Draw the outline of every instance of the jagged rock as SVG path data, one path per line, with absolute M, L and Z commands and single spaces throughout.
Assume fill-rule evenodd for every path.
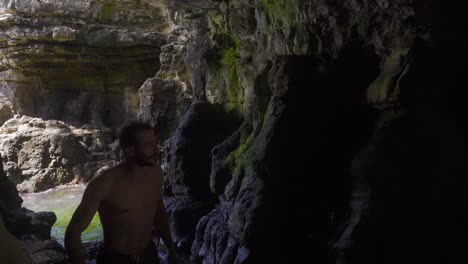
M 222 109 L 208 103 L 199 102 L 191 105 L 189 109 L 183 118 L 172 139 L 169 160 L 172 192 L 177 195 L 192 195 L 195 199 L 210 200 L 212 195 L 209 190 L 209 178 L 211 166 L 211 149 L 222 141 L 227 135 L 231 134 L 233 129 L 238 121 L 235 116 L 230 116 Z
M 4 219 L 6 225 L 8 229 L 14 236 L 19 238 L 24 237 L 29 235 L 33 235 L 42 240 L 50 239 L 51 228 L 56 221 L 56 215 L 52 212 L 42 212 L 36 213 L 32 211 L 25 208 L 19 208 L 21 209 L 10 210 Z
M 165 206 L 170 216 L 171 222 L 171 227 L 173 239 L 177 246 L 181 251 L 183 253 L 189 252 L 195 239 L 195 235 L 194 231 L 201 217 L 208 213 L 211 208 L 202 202 L 185 198 L 165 197 L 164 202 Z M 189 259 L 189 255 L 184 257 Z
M 21 197 L 20 197 L 15 185 L 6 175 L 3 168 L 3 159 L 0 153 L 0 200 L 1 206 L 3 206 L 8 210 L 16 209 L 20 208 L 23 201 Z
M 17 184 L 20 191 L 42 191 L 57 185 L 67 183 L 77 179 L 87 181 L 97 174 L 102 169 L 115 163 L 110 147 L 111 141 L 111 131 L 106 129 L 86 128 L 76 128 L 56 120 L 45 121 L 41 119 L 22 116 L 23 117 L 8 120 L 0 129 L 0 145 L 3 152 L 6 175 Z
M 181 82 L 174 80 L 164 80 L 157 78 L 150 78 L 140 87 L 138 93 L 140 102 L 140 106 L 138 115 L 139 119 L 151 122 L 158 132 L 159 140 L 164 141 L 170 137 L 174 132 L 182 116 L 185 112 L 189 105 L 190 100 Z
M 225 192 L 226 184 L 230 181 L 232 176 L 231 171 L 228 165 L 225 161 L 229 154 L 235 150 L 239 144 L 240 140 L 240 129 L 238 131 L 218 145 L 213 148 L 212 151 L 211 176 L 210 174 L 210 188 L 213 193 L 217 195 L 221 195 Z
M 57 219 L 56 215 L 52 212 L 40 212 L 36 213 L 25 208 L 20 208 L 23 200 L 19 196 L 14 184 L 4 175 L 2 159 L 0 154 L 0 219 L 10 234 L 19 239 L 20 244 L 22 248 L 24 256 L 33 264 L 59 263 L 69 263 L 63 247 L 56 240 L 50 240 L 51 236 L 51 229 Z
M 366 116 L 371 116 L 354 95 L 335 88 L 349 85 L 362 95 L 368 86 L 374 104 L 390 104 L 398 97 L 400 80 L 394 78 L 406 74 L 397 65 L 408 60 L 407 50 L 412 47 L 417 37 L 426 38 L 427 32 L 412 19 L 419 16 L 411 3 L 359 1 L 347 1 L 338 4 L 331 1 L 237 1 L 215 3 L 207 1 L 172 1 L 170 7 L 178 15 L 171 18 L 193 39 L 186 45 L 186 64 L 190 72 L 193 100 L 223 105 L 242 114 L 245 121 L 242 127 L 237 126 L 236 132 L 226 136 L 217 146 L 212 145 L 211 169 L 195 170 L 189 164 L 194 155 L 189 153 L 187 145 L 201 148 L 193 143 L 201 141 L 189 124 L 200 118 L 189 110 L 173 137 L 169 158 L 169 178 L 174 196 L 192 196 L 191 174 L 199 174 L 197 184 L 205 185 L 204 175 L 210 173 L 210 191 L 218 196 L 216 209 L 200 219 L 191 252 L 193 261 L 203 263 L 240 263 L 245 262 L 270 263 L 272 251 L 280 253 L 281 247 L 272 242 L 275 223 L 285 221 L 293 226 L 287 240 L 305 244 L 316 249 L 309 252 L 301 246 L 290 260 L 299 261 L 302 257 L 314 255 L 309 261 L 326 262 L 326 241 L 336 226 L 336 220 L 328 221 L 330 214 L 342 214 L 338 209 L 328 209 L 339 203 L 333 195 L 323 193 L 328 187 L 332 193 L 339 193 L 339 188 L 331 188 L 333 181 L 343 180 L 335 175 L 346 162 L 347 154 L 340 153 L 336 158 L 337 166 L 329 171 L 333 175 L 326 179 L 298 180 L 303 186 L 292 183 L 281 191 L 277 186 L 284 177 L 302 177 L 306 164 L 326 169 L 332 162 L 331 153 L 338 150 L 338 144 L 326 139 L 318 142 L 307 137 L 334 137 L 337 130 L 344 128 L 337 120 L 349 125 L 352 114 L 342 111 L 342 104 Z M 286 215 L 272 216 L 272 205 L 289 206 L 286 202 L 274 200 L 275 194 L 301 207 L 290 214 L 295 219 L 304 215 L 303 219 L 290 221 Z M 367 68 L 354 74 L 358 77 L 344 74 L 357 68 L 351 61 L 366 60 Z M 360 139 L 353 143 L 346 143 L 342 146 L 352 153 L 364 141 Z M 342 96 L 356 103 L 346 103 L 341 99 L 336 103 L 330 103 L 330 114 L 326 113 L 325 101 L 331 102 Z M 315 217 L 300 212 L 308 200 Z M 347 48 L 356 48 L 361 56 L 347 58 Z M 301 231 L 309 219 L 320 228 Z M 303 148 L 311 152 L 310 158 L 300 157 L 295 153 Z M 384 58 L 390 62 L 381 66 L 383 76 L 378 78 L 378 62 Z M 308 197 L 305 189 L 309 183 L 314 184 Z M 310 122 L 316 130 L 307 130 L 304 124 Z M 327 121 L 325 116 L 332 116 L 333 121 Z M 373 94 L 386 94 L 380 97 Z M 295 201 L 293 197 L 304 201 Z
M 31 262 L 31 264 L 50 264 L 48 263 L 66 264 L 71 263 L 66 256 L 65 250 L 57 241 L 53 240 L 39 240 L 33 237 L 30 237 L 21 241 L 23 249 L 26 255 Z
M 204 260 L 209 263 L 223 263 L 219 261 L 224 254 L 232 254 L 237 251 L 238 244 L 235 243 L 234 247 L 226 247 L 229 236 L 229 230 L 227 225 L 229 208 L 224 208 L 224 206 L 220 206 L 211 211 L 210 213 L 202 217 L 197 226 L 196 239 L 193 244 L 191 250 L 191 262 L 199 262 L 200 260 Z M 225 252 L 226 248 L 229 248 L 230 252 Z M 235 260 L 233 255 L 232 257 L 231 261 Z
M 83 244 L 85 250 L 85 256 L 88 264 L 95 263 L 95 261 L 98 255 L 99 251 L 102 247 L 103 245 L 103 241 L 101 240 L 97 240 L 99 241 L 88 242 Z
M 0 126 L 3 125 L 4 122 L 13 117 L 13 113 L 11 104 L 5 96 L 0 91 Z

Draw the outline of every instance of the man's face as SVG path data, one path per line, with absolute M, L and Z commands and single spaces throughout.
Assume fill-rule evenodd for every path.
M 152 166 L 156 164 L 160 158 L 161 155 L 159 146 L 157 141 L 158 139 L 153 129 L 147 129 L 143 130 L 137 132 L 136 137 L 136 144 L 134 150 L 134 159 L 137 164 L 141 166 Z

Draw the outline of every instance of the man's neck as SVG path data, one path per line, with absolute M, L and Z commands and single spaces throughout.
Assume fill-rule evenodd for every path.
M 133 177 L 141 175 L 144 175 L 149 170 L 155 166 L 157 166 L 156 164 L 152 166 L 146 166 L 140 165 L 134 161 L 130 160 L 125 160 L 122 165 L 123 165 L 125 169 L 126 169 L 130 172 L 129 175 L 129 176 Z

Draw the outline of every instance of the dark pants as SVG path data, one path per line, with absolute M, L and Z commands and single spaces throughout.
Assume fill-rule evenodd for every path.
M 157 254 L 157 248 L 151 240 L 146 247 L 140 254 L 132 255 L 123 254 L 116 252 L 110 251 L 112 250 L 107 249 L 103 246 L 99 252 L 97 257 L 96 264 L 159 264 L 159 258 Z

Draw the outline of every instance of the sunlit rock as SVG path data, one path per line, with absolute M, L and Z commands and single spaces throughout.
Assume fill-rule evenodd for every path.
M 128 118 L 136 118 L 138 103 L 125 101 L 125 96 L 130 93 L 137 94 L 137 89 L 148 78 L 153 76 L 159 67 L 160 47 L 166 43 L 166 34 L 170 28 L 166 18 L 168 12 L 165 3 L 158 1 L 133 1 L 129 0 L 111 1 L 5 1 L 0 4 L 0 53 L 3 57 L 0 61 L 0 90 L 9 101 L 13 112 L 25 115 L 50 119 L 64 120 L 79 125 L 87 123 L 112 127 L 118 127 Z
M 112 142 L 110 129 L 100 128 L 77 128 L 58 120 L 45 120 L 24 116 L 8 120 L 0 129 L 0 145 L 3 152 L 5 174 L 17 184 L 20 192 L 35 191 L 42 191 L 58 185 L 75 181 L 88 181 L 106 167 L 116 163 L 111 147 Z

